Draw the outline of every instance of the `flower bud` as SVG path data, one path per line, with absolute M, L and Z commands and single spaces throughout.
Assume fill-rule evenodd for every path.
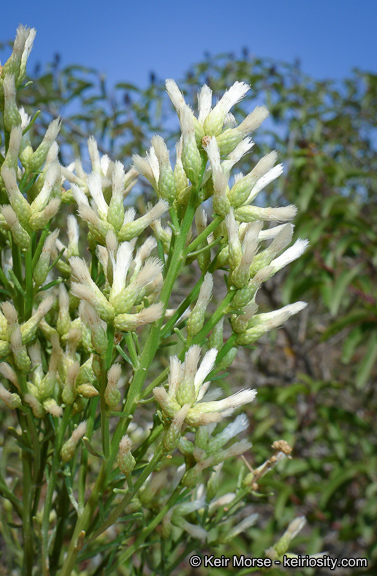
M 55 141 L 60 130 L 61 122 L 59 117 L 51 122 L 41 143 L 37 149 L 32 155 L 30 161 L 29 167 L 29 171 L 35 171 L 40 170 L 43 165 L 44 164 L 49 150 L 54 141 Z
M 168 209 L 169 206 L 167 202 L 161 199 L 156 205 L 143 216 L 139 218 L 133 222 L 129 222 L 123 225 L 118 234 L 118 240 L 122 242 L 125 241 L 129 241 L 138 236 L 139 236 L 144 229 L 157 219 L 161 217 Z
M 107 217 L 108 222 L 113 226 L 115 231 L 118 233 L 122 226 L 124 218 L 124 212 L 123 197 L 125 177 L 123 165 L 119 162 L 116 162 L 114 168 L 112 176 L 112 194 L 108 210 Z
M 118 465 L 121 471 L 126 475 L 130 474 L 133 470 L 136 464 L 136 461 L 131 452 L 132 442 L 130 438 L 126 434 L 121 440 L 119 445 L 118 460 Z
M 29 230 L 29 222 L 31 214 L 31 209 L 29 204 L 22 194 L 19 189 L 14 171 L 4 164 L 1 170 L 1 173 L 11 205 L 21 225 L 27 230 Z
M 30 243 L 30 237 L 27 231 L 23 228 L 18 220 L 16 213 L 10 205 L 6 205 L 1 208 L 1 212 L 4 217 L 7 224 L 11 232 L 13 240 L 20 248 L 23 252 L 29 249 Z
M 195 137 L 195 132 L 193 115 L 191 111 L 187 106 L 182 111 L 180 118 L 183 142 L 182 147 L 182 162 L 186 176 L 194 186 L 198 186 L 201 177 L 202 165 L 202 161 L 200 153 L 198 149 Z
M 67 374 L 66 379 L 63 386 L 62 397 L 63 402 L 68 405 L 72 405 L 77 395 L 75 388 L 75 382 L 79 371 L 80 365 L 78 361 L 76 361 L 67 368 Z
M 154 136 L 152 139 L 152 144 L 156 154 L 159 164 L 159 174 L 158 189 L 160 196 L 171 204 L 175 199 L 177 190 L 175 178 L 171 166 L 169 158 L 169 151 L 163 139 L 159 136 Z
M 177 413 L 174 418 L 169 428 L 165 431 L 163 439 L 163 445 L 166 452 L 172 452 L 178 445 L 180 441 L 182 433 L 182 428 L 188 411 L 190 407 L 190 404 L 185 404 Z
M 117 387 L 121 374 L 121 368 L 120 364 L 115 363 L 110 369 L 107 374 L 107 384 L 104 395 L 105 401 L 108 406 L 113 409 L 117 406 L 121 399 L 121 395 Z
M 10 391 L 6 390 L 2 384 L 0 384 L 0 397 L 6 405 L 7 407 L 11 409 L 15 409 L 19 408 L 22 404 L 21 398 L 18 394 L 9 392 Z
M 176 146 L 176 161 L 174 171 L 174 175 L 176 187 L 176 196 L 177 202 L 179 206 L 185 206 L 188 202 L 191 190 L 189 184 L 182 162 L 182 158 L 183 140 L 182 135 L 180 139 Z
M 13 74 L 7 74 L 4 78 L 3 86 L 4 88 L 4 111 L 3 116 L 5 129 L 10 133 L 13 127 L 21 125 L 21 118 L 16 102 L 16 95 L 15 78 Z
M 211 273 L 207 273 L 204 278 L 199 294 L 198 299 L 188 319 L 187 326 L 187 331 L 188 335 L 193 337 L 200 332 L 204 324 L 205 314 L 207 307 L 212 295 L 213 285 L 213 278 Z
M 54 248 L 57 238 L 59 234 L 59 229 L 57 229 L 47 237 L 43 247 L 42 252 L 33 272 L 33 277 L 37 286 L 41 286 L 46 280 L 49 269 L 49 265 L 50 261 L 51 253 Z
M 203 125 L 204 131 L 206 135 L 214 136 L 218 136 L 221 132 L 226 116 L 231 108 L 242 99 L 250 88 L 248 85 L 242 82 L 235 82 L 233 86 L 225 92 L 223 96 L 206 118 Z
M 71 460 L 75 453 L 79 440 L 85 435 L 87 427 L 87 422 L 81 422 L 78 426 L 72 433 L 71 437 L 63 444 L 61 451 L 61 457 L 63 462 L 65 463 Z

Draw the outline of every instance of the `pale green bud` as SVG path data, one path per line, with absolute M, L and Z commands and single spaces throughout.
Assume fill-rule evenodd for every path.
M 22 343 L 22 336 L 21 329 L 18 323 L 17 316 L 17 312 L 13 305 L 9 302 L 4 302 L 2 305 L 3 312 L 8 324 L 8 329 L 9 347 L 12 351 L 16 367 L 24 371 L 28 371 L 30 368 L 31 362 L 25 347 Z
M 0 354 L 1 356 L 5 356 L 9 354 L 10 348 L 8 342 L 1 340 L 0 341 Z
M 61 201 L 57 198 L 53 198 L 43 210 L 35 213 L 31 216 L 30 221 L 30 227 L 34 230 L 41 230 L 46 227 L 46 226 L 50 221 L 57 213 L 59 209 Z
M 7 165 L 3 165 L 1 172 L 9 198 L 11 205 L 21 224 L 25 229 L 29 229 L 29 222 L 31 214 L 31 209 L 29 204 L 20 191 L 17 182 L 15 174 Z
M 91 339 L 94 350 L 103 358 L 106 353 L 108 343 L 107 338 L 107 328 L 106 323 L 102 321 L 100 317 L 97 313 L 92 306 L 85 302 L 80 305 L 80 314 L 83 322 L 89 326 L 91 333 Z
M 185 173 L 187 177 L 194 186 L 198 186 L 201 177 L 202 165 L 202 159 L 196 142 L 193 115 L 189 108 L 185 107 L 182 111 L 180 118 L 183 142 L 182 147 L 182 162 Z
M 124 211 L 123 198 L 125 178 L 124 169 L 120 162 L 116 162 L 112 174 L 112 194 L 107 214 L 107 219 L 117 232 L 122 228 L 124 217 Z
M 282 557 L 286 553 L 289 548 L 291 540 L 296 537 L 296 536 L 302 529 L 306 523 L 306 518 L 303 516 L 295 519 L 290 523 L 287 530 L 279 540 L 273 547 L 278 557 Z
M 42 405 L 37 399 L 36 397 L 29 393 L 28 393 L 23 396 L 24 402 L 25 402 L 29 405 L 35 417 L 40 419 L 44 417 L 45 415 L 45 411 Z
M 26 69 L 27 61 L 31 52 L 34 40 L 36 35 L 36 30 L 33 28 L 29 29 L 25 28 L 27 35 L 25 42 L 24 47 L 22 54 L 20 66 L 19 73 L 17 81 L 17 87 L 24 81 L 26 74 Z
M 198 463 L 192 468 L 186 471 L 181 481 L 183 486 L 187 488 L 192 489 L 196 487 L 200 482 L 202 476 L 202 472 L 204 468 L 203 463 Z
M 34 269 L 33 273 L 33 277 L 35 282 L 37 286 L 41 286 L 45 281 L 48 273 L 51 254 L 56 242 L 59 232 L 58 228 L 52 233 L 48 236 L 45 242 L 39 259 Z
M 206 496 L 206 500 L 209 502 L 215 498 L 218 493 L 220 487 L 221 475 L 221 471 L 224 464 L 221 463 L 215 466 L 213 471 L 207 484 Z
M 62 416 L 63 412 L 63 410 L 61 406 L 59 406 L 54 398 L 49 398 L 45 400 L 44 400 L 42 404 L 44 410 L 49 413 L 53 416 L 58 418 Z
M 263 334 L 273 329 L 278 327 L 286 321 L 291 316 L 297 313 L 307 306 L 307 304 L 303 302 L 298 302 L 285 306 L 279 310 L 264 314 L 260 314 L 253 317 L 249 324 L 252 324 L 247 331 L 239 335 L 237 339 L 237 344 L 244 345 L 253 343 Z
M 144 309 L 140 312 L 135 314 L 121 314 L 116 316 L 114 320 L 114 324 L 117 329 L 121 331 L 133 331 L 138 327 L 146 324 L 151 323 L 157 320 L 162 317 L 163 311 L 163 306 L 162 302 L 152 304 L 152 305 Z
M 7 74 L 13 74 L 18 78 L 20 70 L 22 55 L 25 49 L 25 44 L 29 34 L 33 31 L 35 36 L 35 31 L 33 28 L 31 31 L 26 27 L 20 25 L 17 29 L 16 37 L 13 45 L 13 49 L 12 53 L 10 57 L 4 65 L 2 71 L 2 78 Z
M 190 347 L 185 356 L 185 366 L 182 380 L 178 387 L 176 392 L 177 400 L 181 406 L 187 403 L 191 405 L 195 402 L 197 394 L 196 393 L 194 382 L 195 375 L 197 371 L 200 352 L 200 348 L 197 344 Z
M 66 378 L 63 386 L 62 397 L 63 402 L 68 405 L 72 405 L 76 398 L 77 394 L 75 388 L 76 377 L 77 377 L 79 371 L 80 365 L 78 361 L 75 362 L 69 366 L 68 365 Z
M 107 405 L 111 408 L 115 408 L 121 400 L 121 395 L 117 387 L 121 374 L 121 368 L 120 364 L 115 363 L 110 369 L 107 374 L 107 384 L 104 395 L 105 401 Z
M 164 414 L 170 418 L 174 418 L 177 412 L 181 409 L 181 405 L 173 398 L 167 393 L 164 387 L 157 387 L 153 389 L 153 393 Z
M 181 408 L 175 416 L 169 428 L 165 431 L 163 439 L 163 445 L 166 452 L 172 452 L 178 445 L 180 441 L 185 418 L 191 405 L 187 404 Z
M 254 302 L 250 302 L 244 309 L 244 314 L 239 315 L 232 319 L 232 327 L 234 332 L 239 333 L 245 332 L 247 330 L 249 321 L 258 309 L 258 305 Z
M 54 300 L 54 296 L 48 296 L 40 303 L 36 312 L 32 315 L 30 319 L 21 326 L 22 342 L 24 344 L 28 343 L 35 336 L 39 323 L 46 315 L 51 308 L 53 304 Z
M 272 241 L 270 245 L 266 249 L 259 253 L 253 258 L 252 263 L 250 267 L 250 275 L 253 276 L 262 268 L 269 265 L 276 256 L 281 252 L 288 246 L 291 241 L 293 233 L 293 225 L 289 223 L 284 226 Z
M 213 287 L 213 278 L 211 274 L 207 273 L 204 278 L 199 294 L 198 299 L 195 306 L 190 314 L 187 324 L 187 331 L 188 335 L 193 337 L 200 332 L 204 324 L 205 316 L 205 312 L 207 308 L 209 302 L 211 298 Z
M 118 465 L 121 471 L 126 475 L 130 474 L 133 470 L 136 464 L 136 461 L 131 452 L 132 442 L 130 438 L 126 434 L 120 442 L 119 446 L 118 459 Z
M 115 310 L 115 314 L 124 314 L 134 305 L 138 298 L 142 289 L 152 282 L 162 271 L 162 264 L 157 258 L 149 258 L 144 265 L 135 279 L 119 294 L 114 298 L 113 305 Z
M 37 149 L 32 155 L 30 160 L 29 169 L 31 171 L 40 170 L 44 164 L 49 150 L 54 141 L 55 141 L 60 130 L 61 122 L 59 117 L 51 122 L 41 143 Z
M 186 438 L 185 437 L 181 437 L 179 443 L 179 449 L 183 455 L 188 456 L 188 455 L 192 455 L 194 450 L 194 444 Z
M 72 459 L 76 451 L 77 445 L 80 439 L 85 435 L 87 427 L 87 422 L 81 422 L 77 428 L 73 432 L 71 436 L 63 445 L 61 451 L 61 457 L 63 462 L 66 463 Z
M 42 380 L 38 387 L 38 398 L 40 401 L 44 400 L 53 395 L 57 382 L 57 373 L 54 371 L 49 371 L 46 375 Z
M 293 219 L 297 212 L 297 208 L 293 204 L 286 207 L 272 208 L 263 208 L 255 206 L 242 206 L 235 211 L 235 216 L 237 220 L 244 222 L 253 222 L 257 220 L 269 221 L 270 222 L 287 221 Z
M 178 205 L 184 206 L 188 203 L 191 191 L 187 177 L 183 167 L 182 160 L 182 156 L 183 138 L 181 137 L 179 141 L 176 145 L 176 162 L 174 170 L 174 175 L 176 186 L 176 196 Z
M 235 82 L 233 86 L 225 92 L 223 96 L 206 118 L 203 125 L 205 134 L 212 136 L 216 136 L 220 134 L 226 117 L 231 108 L 242 99 L 250 88 L 249 86 L 242 82 Z
M 210 433 L 208 427 L 204 426 L 201 426 L 197 428 L 195 435 L 195 446 L 199 448 L 204 451 L 208 450 L 207 449 Z
M 0 384 L 0 397 L 9 409 L 16 409 L 21 407 L 22 403 L 20 396 L 18 394 L 9 392 L 10 391 L 6 390 L 2 384 Z
M 223 331 L 224 317 L 221 318 L 221 319 L 216 325 L 213 329 L 210 335 L 209 340 L 209 346 L 212 350 L 212 348 L 217 348 L 215 349 L 220 350 L 222 348 L 223 344 Z
M 234 217 L 234 214 L 231 208 L 225 219 L 226 224 L 228 233 L 228 237 L 229 255 L 228 260 L 231 270 L 234 270 L 240 264 L 243 254 L 240 239 L 239 241 L 238 225 Z
M 76 390 L 79 394 L 85 398 L 91 398 L 99 395 L 99 393 L 97 389 L 91 384 L 85 383 L 87 384 L 82 384 L 78 386 L 76 386 Z
M 68 293 L 63 283 L 59 284 L 59 313 L 56 326 L 57 330 L 61 336 L 68 333 L 70 329 L 71 325 L 71 320 L 69 312 L 69 298 Z
M 12 235 L 13 241 L 24 251 L 28 250 L 30 243 L 30 237 L 27 231 L 23 228 L 18 220 L 16 213 L 10 205 L 6 205 L 1 208 L 1 211 L 10 230 Z
M 139 218 L 133 222 L 129 222 L 123 225 L 118 234 L 118 240 L 121 242 L 125 241 L 129 241 L 136 237 L 140 235 L 143 230 L 153 222 L 158 219 L 168 210 L 169 205 L 165 200 L 160 200 L 156 205 L 143 216 Z
M 159 165 L 159 172 L 158 189 L 160 196 L 171 204 L 175 198 L 177 190 L 174 174 L 172 170 L 169 158 L 169 151 L 163 139 L 159 136 L 154 136 L 152 139 L 152 143 Z
M 7 74 L 4 79 L 3 88 L 4 86 L 4 116 L 3 114 L 5 128 L 9 133 L 14 126 L 21 126 L 21 118 L 16 102 L 16 96 L 15 77 L 11 74 Z
M 80 366 L 79 372 L 76 378 L 76 384 L 77 386 L 84 383 L 89 382 L 94 382 L 95 378 L 95 375 L 92 367 L 92 363 L 93 357 L 90 357 L 85 363 Z
M 230 204 L 227 196 L 229 173 L 224 169 L 220 163 L 220 152 L 215 137 L 206 137 L 204 144 L 205 144 L 205 149 L 211 164 L 212 172 L 212 178 L 214 191 L 213 204 L 214 213 L 224 216 L 229 212 Z
M 235 128 L 230 128 L 217 136 L 217 140 L 222 154 L 223 156 L 229 154 L 242 140 L 246 135 L 257 129 L 268 115 L 268 110 L 263 106 L 259 107 L 256 107 L 253 112 L 249 114 L 239 126 Z

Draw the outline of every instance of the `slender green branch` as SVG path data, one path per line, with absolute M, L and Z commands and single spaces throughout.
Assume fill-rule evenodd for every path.
M 15 287 L 19 289 L 15 291 L 14 300 L 16 308 L 18 313 L 21 318 L 23 317 L 24 309 L 24 302 L 21 291 L 22 291 L 22 272 L 21 257 L 20 248 L 12 241 L 12 254 L 13 270 L 9 270 L 12 274 L 14 279 Z M 16 285 L 18 282 L 18 286 Z
M 85 504 L 85 497 L 86 479 L 88 464 L 88 450 L 82 450 L 81 455 L 81 461 L 79 471 L 78 501 L 79 511 L 80 514 L 84 508 Z M 96 411 L 99 399 L 98 397 L 93 397 L 95 398 L 90 399 L 88 408 L 89 412 L 89 415 L 86 421 L 87 423 L 87 427 L 85 435 L 90 441 L 93 433 Z
M 180 495 L 181 487 L 179 484 L 178 486 L 171 495 L 166 503 L 160 511 L 158 515 L 153 518 L 153 519 L 143 531 L 133 544 L 122 554 L 118 558 L 109 568 L 105 573 L 105 576 L 107 576 L 120 566 L 124 564 L 140 547 L 149 535 L 158 525 L 169 511 L 176 503 Z
M 49 576 L 49 564 L 48 547 L 49 539 L 48 535 L 49 529 L 49 520 L 51 509 L 53 494 L 56 487 L 56 480 L 61 461 L 60 453 L 63 441 L 65 431 L 70 421 L 71 413 L 71 407 L 67 406 L 64 411 L 63 417 L 60 423 L 55 439 L 51 470 L 47 487 L 47 491 L 44 506 L 42 522 L 42 572 L 43 576 Z
M 124 336 L 125 336 L 125 340 L 127 345 L 127 347 L 133 366 L 136 370 L 139 366 L 139 361 L 133 338 L 131 332 L 126 332 Z
M 20 518 L 22 519 L 23 515 L 23 506 L 22 502 L 18 499 L 8 487 L 0 471 L 0 494 L 11 502 L 14 508 L 14 509 Z
M 135 496 L 143 485 L 145 481 L 159 463 L 162 457 L 163 453 L 161 445 L 156 451 L 153 457 L 148 464 L 143 470 L 133 486 L 133 490 L 127 493 L 121 501 L 112 511 L 106 520 L 97 530 L 94 535 L 90 538 L 90 542 L 94 540 L 107 529 L 114 524 L 122 513 L 124 509 Z
M 29 247 L 25 254 L 25 295 L 26 293 L 24 312 L 24 320 L 26 321 L 31 317 L 33 308 L 33 295 L 32 258 L 32 243 L 33 239 L 32 239 Z
M 50 226 L 49 222 L 48 225 L 44 228 L 42 232 L 35 251 L 32 260 L 32 268 L 34 271 L 34 269 L 36 265 L 39 260 L 45 241 L 49 233 Z
M 22 571 L 22 576 L 32 576 L 34 556 L 34 542 L 32 520 L 31 515 L 33 502 L 32 493 L 32 455 L 24 449 L 22 455 L 23 485 L 23 496 L 22 519 L 23 546 L 24 552 Z M 28 428 L 25 415 L 21 414 L 20 419 L 22 427 L 24 440 L 27 442 L 27 430 Z
M 191 253 L 206 240 L 206 239 L 221 223 L 225 217 L 217 215 L 212 221 L 195 239 L 184 251 L 185 255 L 186 256 Z
M 184 261 L 183 252 L 187 237 L 195 214 L 196 198 L 195 192 L 193 191 L 182 222 L 179 234 L 175 239 L 173 248 L 168 261 L 168 268 L 162 289 L 160 299 L 166 309 L 175 283 Z M 139 362 L 139 367 L 135 372 L 128 394 L 124 413 L 131 415 L 136 407 L 136 403 L 143 386 L 148 371 L 160 343 L 161 329 L 163 322 L 163 317 L 160 320 L 156 321 L 150 330 L 149 335 Z M 115 432 L 113 437 L 109 467 L 112 465 L 115 459 L 120 440 L 128 426 L 129 419 L 122 419 L 119 424 Z

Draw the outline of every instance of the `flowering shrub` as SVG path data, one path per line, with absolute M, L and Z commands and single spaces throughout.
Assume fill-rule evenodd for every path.
M 172 79 L 165 86 L 179 118 L 182 134 L 176 148 L 174 169 L 164 140 L 156 135 L 145 157 L 134 155 L 131 170 L 99 154 L 95 139 L 88 139 L 89 172 L 78 159 L 69 167 L 60 166 L 58 155 L 59 118 L 51 123 L 41 143 L 34 149 L 29 130 L 35 120 L 17 107 L 17 92 L 23 89 L 27 61 L 36 32 L 20 26 L 11 56 L 1 69 L 0 105 L 3 116 L 4 137 L 1 157 L 1 281 L 0 345 L 1 401 L 17 415 L 17 427 L 10 427 L 3 453 L 21 452 L 23 468 L 1 466 L 0 493 L 5 499 L 2 527 L 9 565 L 21 567 L 23 575 L 50 575 L 131 573 L 130 561 L 139 567 L 148 544 L 150 569 L 168 575 L 192 550 L 224 543 L 259 521 L 243 504 L 248 494 L 258 492 L 258 480 L 291 450 L 285 441 L 275 441 L 271 457 L 257 469 L 242 468 L 233 492 L 219 498 L 223 462 L 249 452 L 252 444 L 240 436 L 249 428 L 246 414 L 232 415 L 255 399 L 256 390 L 240 390 L 228 395 L 211 385 L 233 361 L 240 346 L 248 346 L 306 306 L 302 301 L 275 311 L 258 314 L 257 291 L 264 282 L 303 253 L 308 243 L 299 239 L 291 247 L 295 206 L 263 208 L 251 204 L 258 194 L 282 173 L 274 151 L 261 159 L 249 174 L 231 174 L 234 166 L 254 146 L 250 136 L 269 114 L 263 106 L 255 109 L 238 127 L 230 110 L 247 93 L 249 86 L 237 81 L 213 107 L 211 90 L 204 85 L 198 96 L 197 118 Z M 153 188 L 158 200 L 138 217 L 134 208 L 125 209 L 125 200 L 141 174 Z M 201 277 L 177 308 L 170 309 L 171 296 L 185 266 L 197 262 Z M 273 559 L 283 555 L 304 519 L 299 519 L 267 553 Z M 221 302 L 209 313 L 214 281 L 225 281 L 226 294 Z M 177 351 L 151 381 L 152 363 L 159 361 L 167 344 Z M 230 322 L 231 335 L 224 340 L 224 319 Z M 18 543 L 18 529 L 22 530 L 22 548 Z M 17 486 L 17 477 L 22 475 L 22 487 Z

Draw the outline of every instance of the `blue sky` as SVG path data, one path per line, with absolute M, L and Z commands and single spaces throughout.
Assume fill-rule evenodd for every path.
M 353 67 L 377 72 L 375 33 L 377 18 L 377 1 L 366 0 L 356 3 L 350 0 L 248 0 L 216 1 L 192 0 L 188 2 L 136 0 L 121 2 L 91 0 L 33 1 L 7 2 L 6 15 L 0 19 L 0 41 L 12 38 L 19 23 L 36 27 L 37 36 L 30 62 L 32 67 L 39 60 L 42 64 L 51 59 L 56 51 L 62 55 L 62 65 L 77 63 L 95 67 L 107 75 L 110 84 L 120 80 L 126 80 L 144 86 L 152 69 L 161 78 L 172 77 L 178 80 L 190 65 L 201 60 L 205 51 L 215 54 L 232 51 L 238 54 L 244 45 L 252 55 L 290 61 L 299 56 L 304 71 L 317 78 L 341 78 L 349 74 Z

